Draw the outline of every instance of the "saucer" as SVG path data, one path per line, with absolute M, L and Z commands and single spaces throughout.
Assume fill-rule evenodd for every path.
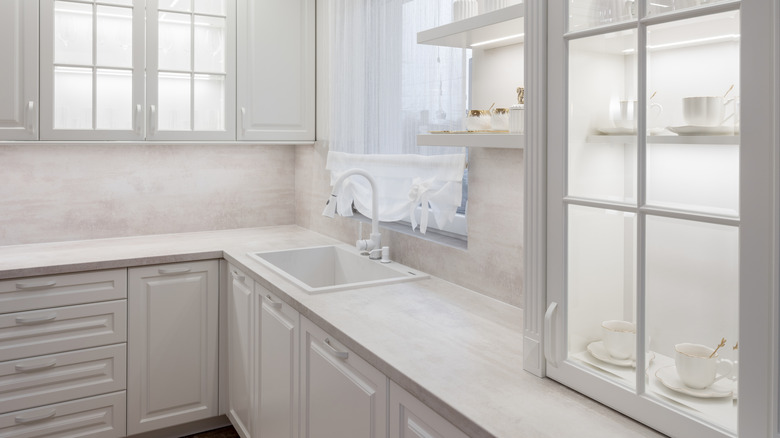
M 668 130 L 681 136 L 706 135 L 734 135 L 734 130 L 732 126 L 702 126 L 684 125 L 686 126 L 667 127 Z
M 636 128 L 631 128 L 609 127 L 605 127 L 603 128 L 599 128 L 598 131 L 603 134 L 608 135 L 636 135 Z
M 655 374 L 656 378 L 666 387 L 677 392 L 699 398 L 719 398 L 732 396 L 733 392 L 733 382 L 727 378 L 722 379 L 703 389 L 696 389 L 686 386 L 678 376 L 675 365 L 671 365 L 658 369 Z
M 636 367 L 635 360 L 631 359 L 620 359 L 614 358 L 610 356 L 604 345 L 602 341 L 591 342 L 587 347 L 587 349 L 590 354 L 597 359 L 607 363 L 619 366 L 626 367 Z

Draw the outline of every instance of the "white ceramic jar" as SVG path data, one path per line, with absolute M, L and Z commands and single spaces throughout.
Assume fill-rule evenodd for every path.
M 510 123 L 510 110 L 506 108 L 496 108 L 493 112 L 491 119 L 491 129 L 495 131 L 508 131 Z
M 486 131 L 491 129 L 491 116 L 489 111 L 485 110 L 471 110 L 467 112 L 466 123 L 466 131 Z

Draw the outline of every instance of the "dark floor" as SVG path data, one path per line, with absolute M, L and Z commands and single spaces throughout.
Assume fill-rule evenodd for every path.
M 218 429 L 193 435 L 183 438 L 235 438 L 240 437 L 232 426 L 222 428 Z

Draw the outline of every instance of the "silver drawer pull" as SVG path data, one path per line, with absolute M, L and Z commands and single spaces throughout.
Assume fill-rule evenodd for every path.
M 55 286 L 57 282 L 52 280 L 52 281 L 41 282 L 25 283 L 16 283 L 16 288 L 20 290 L 31 289 L 47 288 Z
M 47 362 L 35 364 L 16 364 L 14 369 L 18 372 L 29 372 L 41 370 L 50 368 L 56 366 L 57 360 L 53 359 Z
M 36 317 L 31 317 L 27 318 L 23 317 L 15 317 L 16 324 L 21 325 L 26 325 L 43 323 L 52 321 L 56 319 L 58 314 L 53 313 L 48 315 Z
M 245 277 L 244 275 L 240 275 L 237 271 L 231 271 L 231 274 L 234 279 L 240 282 L 245 282 Z
M 274 301 L 271 295 L 269 294 L 270 295 L 266 295 L 267 300 L 269 301 L 271 306 L 278 309 L 282 307 L 282 303 L 280 302 Z
M 348 358 L 349 354 L 348 352 L 339 351 L 331 345 L 331 342 L 329 338 L 325 338 L 324 342 L 329 348 L 332 355 L 342 360 L 346 360 Z
M 53 409 L 46 414 L 36 415 L 38 416 L 23 417 L 19 416 L 15 417 L 15 422 L 18 424 L 24 424 L 36 422 L 41 421 L 52 418 L 56 415 L 56 411 L 57 410 Z
M 186 267 L 182 268 L 162 268 L 158 269 L 158 273 L 162 275 L 167 275 L 178 274 L 187 273 L 191 271 L 191 267 Z

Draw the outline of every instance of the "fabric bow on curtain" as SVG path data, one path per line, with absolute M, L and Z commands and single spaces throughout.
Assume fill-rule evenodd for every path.
M 353 168 L 359 168 L 368 171 L 376 180 L 379 197 L 379 221 L 392 221 L 409 220 L 413 229 L 417 228 L 416 209 L 421 206 L 420 231 L 423 235 L 427 231 L 429 211 L 433 213 L 434 219 L 439 227 L 453 221 L 457 208 L 461 205 L 463 173 L 465 169 L 466 159 L 464 154 L 427 156 L 408 154 L 394 154 L 390 155 L 374 154 L 352 154 L 329 151 L 326 168 L 331 171 L 331 186 L 342 173 Z M 338 194 L 337 209 L 341 216 L 352 216 L 352 205 L 365 217 L 371 217 L 371 189 L 367 179 L 356 175 L 344 181 Z

